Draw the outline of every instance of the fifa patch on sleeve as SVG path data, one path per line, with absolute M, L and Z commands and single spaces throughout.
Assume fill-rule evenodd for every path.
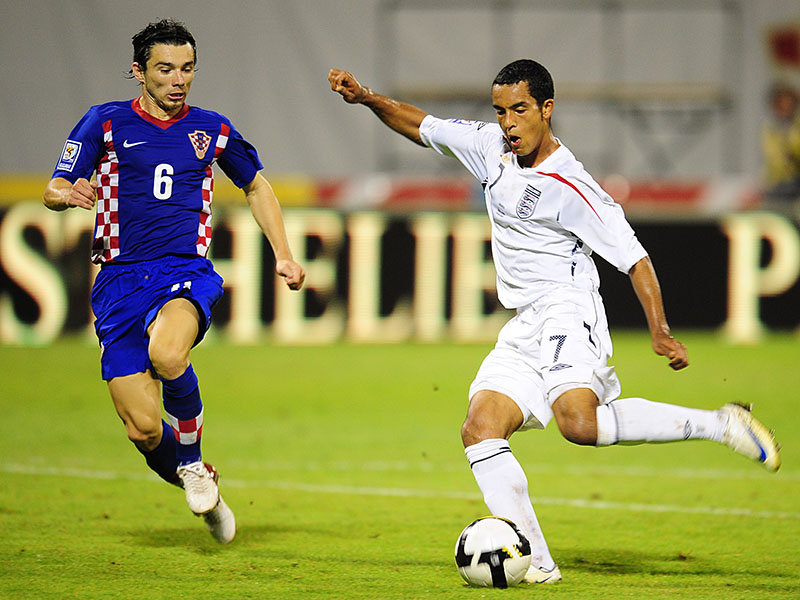
M 83 143 L 67 139 L 57 166 L 57 170 L 72 172 L 79 155 L 82 147 Z
M 473 126 L 477 130 L 481 129 L 488 124 L 486 122 L 467 119 L 453 118 L 448 121 L 455 124 L 457 124 L 469 126 Z

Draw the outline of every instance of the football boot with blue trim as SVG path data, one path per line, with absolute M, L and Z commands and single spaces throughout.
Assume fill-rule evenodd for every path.
M 731 403 L 721 407 L 720 412 L 729 416 L 723 432 L 722 442 L 736 452 L 762 463 L 767 470 L 775 472 L 780 466 L 779 446 L 775 441 L 773 433 L 769 430 L 751 414 L 749 406 Z

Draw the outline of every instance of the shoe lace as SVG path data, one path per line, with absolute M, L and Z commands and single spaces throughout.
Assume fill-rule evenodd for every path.
M 207 486 L 207 479 L 210 479 L 210 475 L 205 467 L 202 463 L 188 465 L 182 468 L 182 479 L 184 483 L 184 487 L 191 493 L 203 493 Z

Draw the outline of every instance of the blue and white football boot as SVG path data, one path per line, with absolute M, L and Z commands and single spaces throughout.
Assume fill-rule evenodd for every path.
M 773 433 L 769 430 L 750 413 L 750 406 L 731 403 L 720 408 L 720 413 L 727 414 L 728 420 L 723 433 L 722 442 L 736 452 L 762 463 L 770 471 L 777 471 L 781 463 L 779 453 L 780 447 L 775 441 Z
M 552 584 L 562 580 L 562 576 L 558 565 L 554 566 L 552 570 L 548 571 L 531 565 L 523 578 L 523 583 L 538 584 Z

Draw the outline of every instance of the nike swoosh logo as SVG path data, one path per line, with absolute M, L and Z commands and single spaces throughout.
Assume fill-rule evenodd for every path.
M 138 142 L 130 143 L 126 139 L 123 143 L 123 147 L 127 149 L 128 148 L 132 148 L 132 147 L 147 143 L 146 141 L 142 141 Z

